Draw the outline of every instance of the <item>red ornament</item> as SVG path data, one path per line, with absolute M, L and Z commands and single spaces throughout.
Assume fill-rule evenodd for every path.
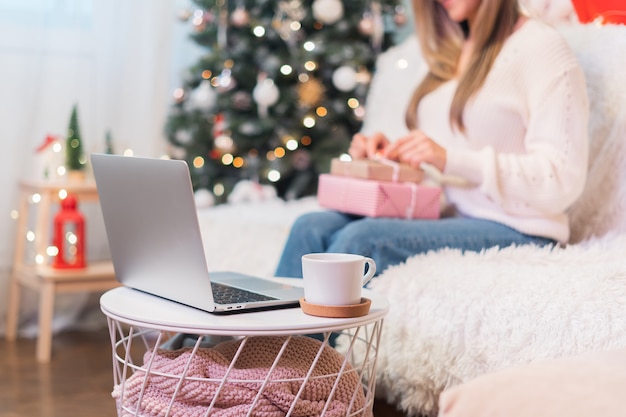
M 54 218 L 53 244 L 58 249 L 58 253 L 52 262 L 52 267 L 62 269 L 78 269 L 86 267 L 85 258 L 85 238 L 84 234 L 85 224 L 84 216 L 77 209 L 77 201 L 74 196 L 69 195 L 61 201 L 61 208 Z

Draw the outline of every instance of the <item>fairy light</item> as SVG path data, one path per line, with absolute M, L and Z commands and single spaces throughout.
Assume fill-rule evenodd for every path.
M 278 147 L 274 149 L 274 153 L 277 158 L 282 158 L 284 157 L 286 153 L 285 149 L 281 147 Z
M 268 172 L 267 179 L 271 182 L 276 182 L 280 180 L 281 176 L 279 171 L 274 169 L 273 169 Z
M 204 166 L 205 162 L 204 158 L 200 156 L 196 156 L 193 160 L 193 166 L 196 168 L 201 168 Z
M 265 34 L 265 28 L 264 28 L 261 26 L 255 26 L 252 31 L 252 32 L 256 37 L 260 38 L 264 36 Z
M 32 203 L 37 204 L 41 201 L 42 198 L 40 194 L 38 193 L 34 193 L 31 197 L 31 199 Z
M 288 140 L 285 146 L 288 150 L 293 151 L 297 149 L 298 147 L 298 141 L 292 138 L 293 139 Z
M 73 245 L 75 245 L 76 244 L 78 240 L 77 236 L 73 233 L 72 232 L 68 232 L 65 237 L 68 242 Z
M 202 10 L 198 9 L 194 11 L 194 12 L 192 20 L 192 24 L 195 26 L 198 26 L 202 24 L 204 19 L 203 15 L 204 13 Z
M 303 120 L 302 122 L 305 127 L 310 128 L 314 127 L 316 123 L 315 118 L 311 116 L 306 116 Z
M 225 189 L 223 185 L 224 184 L 218 183 L 214 185 L 213 189 L 213 193 L 217 196 L 221 196 L 224 194 L 225 190 Z
M 58 198 L 62 200 L 66 198 L 68 194 L 67 190 L 63 189 L 60 189 L 58 192 Z
M 236 168 L 240 168 L 244 166 L 244 159 L 241 157 L 239 156 L 233 159 L 233 166 Z
M 221 161 L 223 165 L 229 165 L 233 163 L 234 158 L 232 154 L 228 153 L 227 153 L 222 156 Z
M 353 109 L 354 109 L 360 106 L 360 103 L 358 99 L 354 98 L 349 98 L 347 101 L 348 106 Z

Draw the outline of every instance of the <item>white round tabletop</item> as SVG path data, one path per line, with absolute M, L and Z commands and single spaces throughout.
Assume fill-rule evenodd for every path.
M 363 297 L 369 298 L 372 302 L 369 312 L 366 316 L 350 318 L 324 318 L 305 314 L 300 307 L 284 308 L 272 310 L 226 314 L 216 314 L 207 312 L 154 296 L 126 287 L 118 287 L 103 294 L 100 300 L 101 309 L 105 315 L 120 322 L 147 328 L 194 334 L 206 334 L 240 336 L 265 335 L 281 335 L 335 331 L 361 326 L 381 320 L 387 314 L 389 306 L 385 297 L 367 289 L 363 289 Z

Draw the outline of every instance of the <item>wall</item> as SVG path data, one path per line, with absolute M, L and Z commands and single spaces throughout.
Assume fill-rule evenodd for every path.
M 183 71 L 195 57 L 193 48 L 186 39 L 190 29 L 179 21 L 178 14 L 191 1 L 115 0 L 7 0 L 0 3 L 0 134 L 0 188 L 3 193 L 0 203 L 0 297 L 6 297 L 8 274 L 12 264 L 15 223 L 10 214 L 17 208 L 18 181 L 23 178 L 42 179 L 43 169 L 35 150 L 48 134 L 65 135 L 72 107 L 77 102 L 84 150 L 88 153 L 104 150 L 105 131 L 112 130 L 116 152 L 131 148 L 136 155 L 159 156 L 165 152 L 166 141 L 162 132 L 173 90 L 177 87 Z M 89 241 L 90 257 L 105 257 L 108 251 L 97 210 L 86 209 L 92 231 Z M 26 318 L 34 312 L 34 299 L 27 293 L 24 314 Z M 0 304 L 0 332 L 4 331 L 5 304 L 4 300 Z M 77 303 L 76 298 L 67 302 L 68 308 Z

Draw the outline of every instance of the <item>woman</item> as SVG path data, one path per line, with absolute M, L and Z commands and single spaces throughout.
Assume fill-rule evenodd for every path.
M 377 263 L 379 273 L 413 255 L 446 247 L 477 251 L 490 247 L 529 244 L 543 245 L 568 242 L 569 234 L 567 208 L 581 195 L 586 177 L 588 150 L 588 106 L 584 75 L 572 52 L 556 30 L 521 13 L 516 0 L 413 0 L 415 20 L 422 51 L 430 71 L 417 87 L 406 111 L 408 134 L 398 138 L 388 138 L 381 134 L 354 136 L 349 152 L 352 158 L 373 158 L 378 155 L 419 168 L 423 162 L 434 166 L 444 174 L 463 177 L 470 185 L 465 187 L 443 186 L 448 201 L 455 209 L 454 216 L 435 220 L 363 218 L 330 211 L 305 214 L 294 223 L 276 272 L 277 276 L 301 277 L 300 255 L 311 252 L 352 252 L 372 257 Z

